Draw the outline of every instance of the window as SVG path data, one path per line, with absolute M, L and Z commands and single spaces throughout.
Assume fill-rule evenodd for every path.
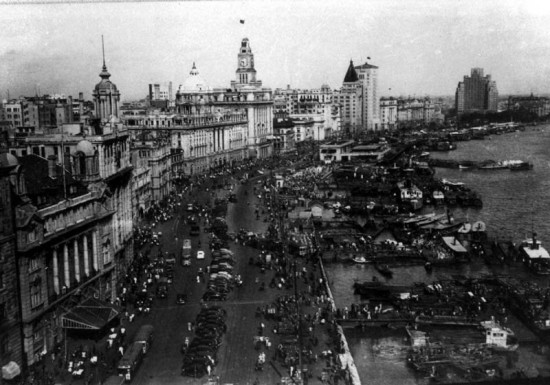
M 11 353 L 10 351 L 9 334 L 5 334 L 1 336 L 0 343 L 0 356 L 6 356 L 10 354 Z M 4 308 L 3 307 L 4 304 L 0 304 L 0 308 Z
M 41 278 L 37 275 L 32 282 L 31 280 L 30 286 L 30 290 L 31 308 L 34 308 L 42 304 L 42 291 Z
M 32 272 L 40 268 L 40 262 L 38 258 L 31 258 L 29 262 L 29 272 Z

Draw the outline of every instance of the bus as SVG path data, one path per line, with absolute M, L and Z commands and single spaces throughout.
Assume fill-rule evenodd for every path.
M 153 335 L 154 327 L 151 325 L 147 324 L 140 327 L 134 339 L 134 342 L 142 343 L 143 347 L 143 352 L 144 356 L 147 353 L 151 346 L 153 341 Z
M 143 357 L 143 344 L 139 342 L 133 342 L 127 349 L 120 361 L 118 365 L 118 371 L 119 375 L 124 377 L 126 382 L 130 382 L 134 377 L 142 361 Z

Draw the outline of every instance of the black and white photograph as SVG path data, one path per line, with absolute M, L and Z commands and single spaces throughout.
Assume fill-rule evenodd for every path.
M 549 385 L 550 381 L 550 31 L 550 3 L 540 0 L 417 0 L 277 0 L 173 1 L 71 0 L 0 0 L 0 385 L 428 385 L 439 384 Z

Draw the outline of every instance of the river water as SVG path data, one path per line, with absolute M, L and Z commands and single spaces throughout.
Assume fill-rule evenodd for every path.
M 482 196 L 483 209 L 454 209 L 454 218 L 463 218 L 471 222 L 480 220 L 486 223 L 489 236 L 518 243 L 535 231 L 548 250 L 550 245 L 550 124 L 545 126 L 527 127 L 526 131 L 492 136 L 483 140 L 458 142 L 458 149 L 450 152 L 435 152 L 430 155 L 435 158 L 480 161 L 489 159 L 498 160 L 510 160 L 517 159 L 529 161 L 534 165 L 533 170 L 525 171 L 493 170 L 480 170 L 436 169 L 436 177 L 463 182 Z M 390 384 L 427 384 L 427 379 L 417 377 L 406 365 L 405 353 L 407 345 L 405 333 L 374 328 L 371 332 L 346 331 L 346 336 L 363 383 Z M 354 296 L 352 286 L 355 281 L 371 280 L 373 275 L 379 276 L 372 266 L 332 264 L 326 266 L 336 305 L 342 307 L 361 302 L 359 296 Z M 394 268 L 393 284 L 409 284 L 420 281 L 428 282 L 439 279 L 450 278 L 452 274 L 475 275 L 491 272 L 482 261 L 474 261 L 470 264 L 452 268 L 437 268 L 430 277 L 422 266 Z M 545 286 L 549 284 L 548 278 L 534 277 L 516 267 L 498 267 L 498 273 L 521 275 Z M 521 347 L 523 360 L 527 363 L 535 359 L 530 349 Z

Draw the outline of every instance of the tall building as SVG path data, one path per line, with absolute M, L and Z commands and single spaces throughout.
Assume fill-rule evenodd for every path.
M 471 76 L 464 76 L 463 81 L 458 83 L 455 99 L 455 103 L 457 114 L 476 112 L 498 111 L 498 92 L 496 82 L 491 80 L 491 75 L 484 76 L 484 70 L 481 68 L 471 68 Z
M 63 345 L 67 329 L 100 330 L 116 318 L 118 311 L 108 303 L 116 299 L 116 282 L 126 270 L 133 257 L 133 211 L 131 190 L 132 168 L 130 161 L 130 134 L 118 119 L 118 89 L 109 79 L 110 75 L 104 63 L 100 81 L 93 90 L 97 116 L 92 127 L 83 123 L 64 125 L 43 135 L 25 138 L 31 152 L 19 159 L 9 179 L 15 202 L 10 206 L 15 230 L 16 264 L 21 320 L 20 324 L 23 367 L 39 362 L 42 355 L 55 351 L 56 347 Z
M 355 67 L 351 59 L 342 86 L 339 93 L 335 93 L 334 100 L 341 105 L 342 113 L 342 123 L 344 130 L 350 133 L 358 134 L 362 131 L 371 130 L 376 131 L 380 129 L 380 109 L 378 95 L 378 90 L 377 73 L 378 67 L 367 63 Z

